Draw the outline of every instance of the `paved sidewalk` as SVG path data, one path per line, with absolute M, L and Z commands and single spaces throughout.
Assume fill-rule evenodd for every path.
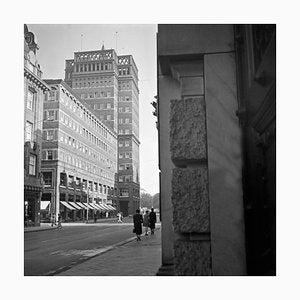
M 116 247 L 95 257 L 77 265 L 68 270 L 58 274 L 55 276 L 155 276 L 161 264 L 161 232 L 160 228 L 157 228 L 154 235 L 142 236 L 140 242 L 138 242 L 134 239 L 127 243 Z

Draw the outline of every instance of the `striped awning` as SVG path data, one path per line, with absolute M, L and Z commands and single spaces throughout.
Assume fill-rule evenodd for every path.
M 76 210 L 76 208 L 72 206 L 68 203 L 64 201 L 61 201 L 59 202 L 67 208 L 71 210 Z
M 79 210 L 82 209 L 84 209 L 76 203 L 74 202 L 68 202 L 68 204 L 74 207 Z

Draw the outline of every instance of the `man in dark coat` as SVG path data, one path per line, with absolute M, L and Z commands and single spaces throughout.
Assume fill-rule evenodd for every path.
M 141 240 L 140 236 L 142 233 L 142 228 L 143 218 L 141 214 L 140 215 L 140 210 L 138 209 L 137 208 L 136 213 L 133 217 L 134 229 L 134 233 L 135 233 L 137 237 L 137 241 L 139 241 Z
M 157 220 L 156 219 L 156 213 L 155 213 L 153 208 L 151 208 L 151 211 L 149 215 L 149 226 L 151 230 L 151 235 L 154 235 L 155 224 Z

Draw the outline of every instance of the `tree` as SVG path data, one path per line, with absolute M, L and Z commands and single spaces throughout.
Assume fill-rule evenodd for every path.
M 159 193 L 156 193 L 156 194 L 152 196 L 152 202 L 153 208 L 159 209 Z
M 140 206 L 142 207 L 146 207 L 150 208 L 152 204 L 152 198 L 151 194 L 147 193 L 141 193 L 140 196 Z

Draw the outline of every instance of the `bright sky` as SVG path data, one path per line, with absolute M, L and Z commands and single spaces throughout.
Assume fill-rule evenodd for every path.
M 153 108 L 150 103 L 154 100 L 154 96 L 157 94 L 156 85 L 156 38 L 157 26 L 149 24 L 145 25 L 140 25 L 136 24 L 132 25 L 115 25 L 111 24 L 107 25 L 71 25 L 27 24 L 30 32 L 31 30 L 34 34 L 39 47 L 37 58 L 43 72 L 43 77 L 48 79 L 57 78 L 64 79 L 65 60 L 73 58 L 76 51 L 96 50 L 101 49 L 103 42 L 106 49 L 112 48 L 116 50 L 118 55 L 132 54 L 139 71 L 139 87 L 140 93 L 139 97 L 140 109 L 140 170 L 141 192 L 145 191 L 151 194 L 159 193 L 158 160 L 158 143 L 157 138 L 156 119 L 152 114 Z

